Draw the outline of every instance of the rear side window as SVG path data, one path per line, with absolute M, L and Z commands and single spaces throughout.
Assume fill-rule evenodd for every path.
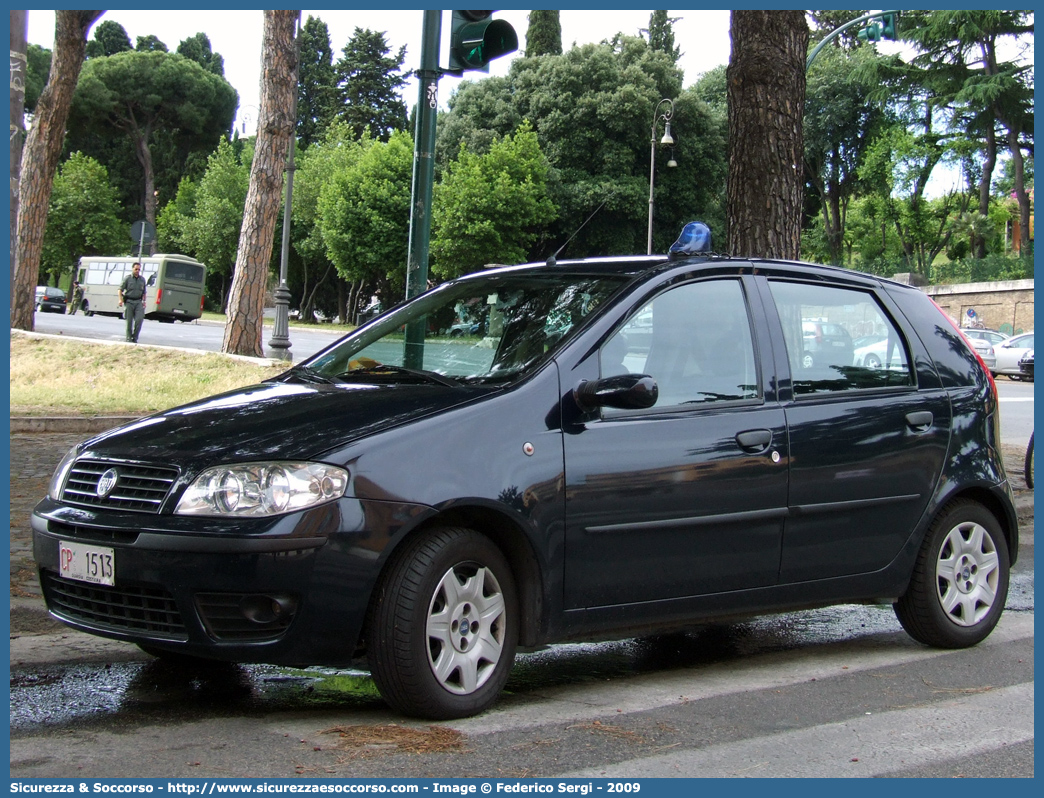
M 661 294 L 639 310 L 603 346 L 599 354 L 600 368 L 602 377 L 628 373 L 648 374 L 656 380 L 659 394 L 655 409 L 760 398 L 760 392 L 753 339 L 745 295 L 738 279 L 696 282 L 676 287 Z
M 792 376 L 795 396 L 876 388 L 911 386 L 915 385 L 907 345 L 872 293 L 846 288 L 780 281 L 770 281 L 771 292 L 783 326 L 783 334 Z

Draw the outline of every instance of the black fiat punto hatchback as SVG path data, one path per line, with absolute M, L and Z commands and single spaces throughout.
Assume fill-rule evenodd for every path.
M 273 380 L 157 414 L 99 435 L 68 452 L 32 517 L 35 556 L 48 607 L 55 617 L 83 631 L 136 643 L 151 655 L 293 665 L 345 665 L 364 654 L 383 697 L 401 713 L 439 720 L 488 709 L 506 682 L 518 646 L 635 635 L 747 615 L 841 603 L 890 602 L 904 628 L 917 640 L 940 647 L 974 646 L 992 631 L 1003 609 L 1019 538 L 1011 493 L 998 450 L 998 400 L 991 376 L 950 320 L 920 290 L 849 271 L 794 262 L 664 256 L 585 260 L 492 269 L 447 283 L 386 313 Z M 849 339 L 876 336 L 883 367 L 855 366 L 851 346 L 805 348 L 815 324 L 843 327 Z

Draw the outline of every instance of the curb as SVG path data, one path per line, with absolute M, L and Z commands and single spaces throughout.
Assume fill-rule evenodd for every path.
M 75 416 L 43 417 L 17 416 L 10 416 L 10 433 L 49 433 L 53 434 L 76 433 L 96 433 L 105 431 L 123 424 L 137 420 L 143 416 L 99 416 L 95 417 Z
M 216 355 L 261 366 L 290 366 L 293 361 L 272 357 L 264 357 L 260 358 L 207 350 L 144 343 L 132 344 L 122 340 L 112 340 L 96 338 L 85 338 L 62 334 L 42 333 L 11 329 L 11 337 L 20 336 L 32 338 L 67 341 L 78 343 L 108 346 L 118 346 L 156 349 L 181 352 L 194 355 Z

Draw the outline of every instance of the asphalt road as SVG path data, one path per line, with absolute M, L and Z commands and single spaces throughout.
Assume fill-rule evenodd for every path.
M 220 351 L 225 327 L 217 322 L 163 323 L 153 320 L 145 320 L 138 343 L 189 348 L 207 351 Z M 125 322 L 120 318 L 99 316 L 86 317 L 82 314 L 70 315 L 36 312 L 34 322 L 35 332 L 67 335 L 111 341 L 123 341 L 125 337 Z M 324 330 L 319 324 L 306 330 L 296 326 L 290 328 L 291 355 L 294 362 L 299 362 L 333 342 L 344 334 L 341 330 Z M 262 339 L 267 355 L 274 355 L 268 345 L 273 333 L 272 326 L 266 326 Z

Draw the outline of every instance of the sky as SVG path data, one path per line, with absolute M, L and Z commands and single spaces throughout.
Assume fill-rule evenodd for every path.
M 208 36 L 213 51 L 224 56 L 225 76 L 241 96 L 236 128 L 252 135 L 257 122 L 263 21 L 262 11 L 109 10 L 97 21 L 112 20 L 121 23 L 134 45 L 138 36 L 155 35 L 173 52 L 181 41 L 202 32 Z M 393 54 L 403 45 L 407 46 L 404 72 L 419 68 L 423 12 L 419 10 L 378 10 L 303 10 L 302 21 L 314 15 L 328 24 L 335 61 L 357 27 L 383 32 Z M 703 73 L 728 62 L 731 43 L 729 32 L 729 11 L 711 10 L 668 11 L 670 17 L 678 18 L 674 24 L 675 42 L 683 50 L 679 65 L 684 71 L 686 87 L 693 84 Z M 603 10 L 562 10 L 560 14 L 563 48 L 612 38 L 618 31 L 633 36 L 648 27 L 651 11 Z M 28 11 L 28 42 L 53 49 L 54 11 Z M 519 51 L 525 50 L 528 10 L 499 10 L 495 15 L 511 23 L 519 36 Z M 446 75 L 439 81 L 440 103 L 442 107 L 461 79 Z M 444 11 L 440 65 L 447 66 L 449 13 Z M 507 56 L 491 62 L 490 75 L 506 75 L 512 58 Z M 417 83 L 411 80 L 402 93 L 409 108 L 417 102 Z M 484 77 L 483 73 L 468 72 L 465 79 L 474 80 Z

